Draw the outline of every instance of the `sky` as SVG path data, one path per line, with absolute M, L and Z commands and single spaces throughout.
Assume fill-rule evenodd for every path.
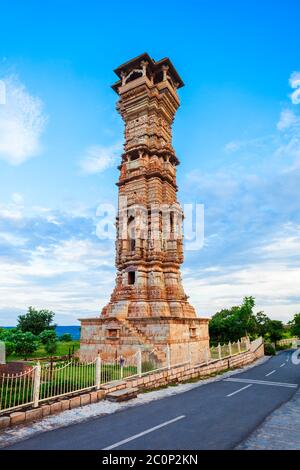
M 115 2 L 54 0 L 45 2 L 13 0 L 0 4 L 0 325 L 14 325 L 18 315 L 24 313 L 29 306 L 51 309 L 56 313 L 56 322 L 63 325 L 78 324 L 77 318 L 97 316 L 108 301 L 115 280 L 114 241 L 97 237 L 97 207 L 101 204 L 117 202 L 118 166 L 123 142 L 123 124 L 115 108 L 117 96 L 110 87 L 116 80 L 113 69 L 145 51 L 157 61 L 166 56 L 171 59 L 186 85 L 179 91 L 181 103 L 173 127 L 173 143 L 181 163 L 178 169 L 179 200 L 183 203 L 204 204 L 205 238 L 202 250 L 186 252 L 182 272 L 185 289 L 199 316 L 211 316 L 219 310 L 240 304 L 244 296 L 255 296 L 256 310 L 287 323 L 300 308 L 300 91 L 299 20 L 300 6 L 298 0 L 190 1 Z M 5 84 L 5 104 L 1 93 L 1 85 Z

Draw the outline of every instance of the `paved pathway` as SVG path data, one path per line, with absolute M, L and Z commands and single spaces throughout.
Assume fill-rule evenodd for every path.
M 283 405 L 268 417 L 260 427 L 255 431 L 242 443 L 236 449 L 244 449 L 248 450 L 252 449 L 263 450 L 300 450 L 300 391 L 297 391 L 296 396 L 287 403 Z

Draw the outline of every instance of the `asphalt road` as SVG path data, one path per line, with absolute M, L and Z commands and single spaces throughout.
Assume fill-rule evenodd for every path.
M 108 449 L 125 450 L 178 450 L 233 449 L 261 424 L 269 414 L 293 396 L 300 384 L 300 366 L 293 365 L 291 359 L 292 351 L 285 351 L 262 364 L 225 380 L 211 383 L 188 391 L 143 405 L 125 409 L 120 412 L 40 434 L 6 448 L 12 450 L 22 449 L 31 450 L 37 449 L 92 450 Z

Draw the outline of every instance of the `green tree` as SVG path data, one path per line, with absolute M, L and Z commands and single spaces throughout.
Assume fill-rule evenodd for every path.
M 59 341 L 64 342 L 72 342 L 72 335 L 69 333 L 65 333 L 63 334 L 59 337 Z
M 37 350 L 38 346 L 38 341 L 35 335 L 34 335 L 30 332 L 26 332 L 24 333 L 20 332 L 16 332 L 13 337 L 13 339 L 15 346 L 15 352 L 20 355 L 25 359 L 23 360 L 27 360 L 28 356 L 32 354 Z
M 57 335 L 55 331 L 56 330 L 44 330 L 39 334 L 39 338 L 42 344 L 45 345 L 49 342 L 56 342 L 57 340 Z
M 263 312 L 258 312 L 255 317 L 256 317 L 256 328 L 258 336 L 261 336 L 265 338 L 267 336 L 270 326 L 270 318 Z
M 276 346 L 276 342 L 283 338 L 284 334 L 284 326 L 282 321 L 274 320 L 270 320 L 268 330 L 268 335 L 270 339 L 270 341 L 275 343 Z
M 292 335 L 297 336 L 299 339 L 300 337 L 300 313 L 296 313 L 298 314 L 295 314 L 293 320 L 290 321 L 289 324 L 291 327 L 291 331 Z
M 236 341 L 242 337 L 249 335 L 254 336 L 257 328 L 256 319 L 253 310 L 255 305 L 255 301 L 253 297 L 244 297 L 242 306 L 234 306 L 229 309 L 224 309 L 214 315 L 209 324 L 210 337 L 213 343 L 226 343 L 230 341 Z
M 47 310 L 38 310 L 32 307 L 29 307 L 28 312 L 24 315 L 19 315 L 18 320 L 17 329 L 24 333 L 29 332 L 37 336 L 45 330 L 55 329 L 56 324 L 53 324 L 53 320 L 55 313 L 51 311 Z

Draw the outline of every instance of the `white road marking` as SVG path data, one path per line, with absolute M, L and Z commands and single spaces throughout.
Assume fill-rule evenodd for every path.
M 184 418 L 185 418 L 185 415 L 182 415 L 170 420 L 162 423 L 154 427 L 148 429 L 140 433 L 134 435 L 130 437 L 111 445 L 101 450 L 109 450 L 113 449 L 122 445 L 138 438 L 145 435 L 155 431 L 161 428 L 171 424 L 175 422 Z
M 250 384 L 246 386 L 245 386 L 242 388 L 232 393 L 227 395 L 227 397 L 231 397 L 240 392 L 246 389 L 247 389 L 253 385 L 254 384 Z
M 281 368 L 285 366 L 286 364 L 287 363 L 282 363 L 284 364 L 281 364 L 280 368 L 281 366 Z
M 223 380 L 227 382 L 248 383 L 261 385 L 274 386 L 291 388 L 298 388 L 298 384 L 287 383 L 275 382 L 259 380 L 245 379 L 232 378 L 228 378 L 228 379 Z
M 266 378 L 267 377 L 275 373 L 277 371 L 275 370 L 271 371 L 270 373 L 266 374 Z

